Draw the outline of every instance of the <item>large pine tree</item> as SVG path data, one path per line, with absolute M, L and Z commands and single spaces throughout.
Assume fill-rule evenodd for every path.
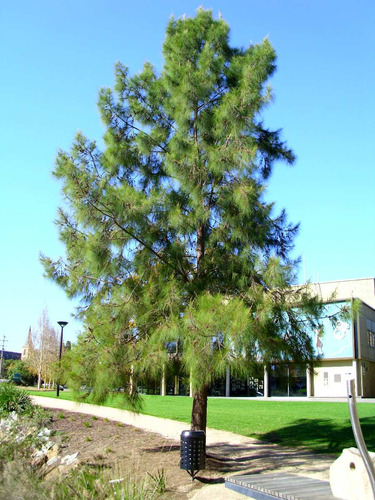
M 273 204 L 264 200 L 265 183 L 277 161 L 293 164 L 294 154 L 280 138 L 280 132 L 266 129 L 260 115 L 272 98 L 267 82 L 275 70 L 276 53 L 268 40 L 240 49 L 229 46 L 229 26 L 222 20 L 215 20 L 211 12 L 200 9 L 195 18 L 169 20 L 163 49 L 164 66 L 160 74 L 147 62 L 141 73 L 131 76 L 123 65 L 117 63 L 115 89 L 101 89 L 99 96 L 99 108 L 106 130 L 103 151 L 81 134 L 77 135 L 71 151 L 58 153 L 54 175 L 63 182 L 65 208 L 59 210 L 58 226 L 67 257 L 56 261 L 42 256 L 47 275 L 63 287 L 69 296 L 81 297 L 86 330 L 76 349 L 87 353 L 86 370 L 98 397 L 104 397 L 109 388 L 130 385 L 143 374 L 158 376 L 169 361 L 166 344 L 178 340 L 182 363 L 193 384 L 192 429 L 206 429 L 207 391 L 212 381 L 225 374 L 227 366 L 235 373 L 246 373 L 255 361 L 291 360 L 309 362 L 313 359 L 312 345 L 306 332 L 306 322 L 314 323 L 320 306 L 304 290 L 290 287 L 295 277 L 296 263 L 288 258 L 297 228 L 287 223 L 285 213 L 274 214 Z M 82 373 L 85 363 L 82 359 L 78 372 Z

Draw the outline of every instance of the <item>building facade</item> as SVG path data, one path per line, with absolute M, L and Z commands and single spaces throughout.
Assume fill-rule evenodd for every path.
M 375 278 L 365 278 L 365 279 L 349 280 L 312 284 L 313 291 L 319 295 L 324 302 L 328 303 L 328 308 L 343 307 L 346 303 L 349 307 L 353 307 L 354 301 L 357 305 L 354 316 L 349 320 L 337 322 L 336 326 L 327 326 L 326 331 L 322 340 L 323 346 L 315 347 L 322 350 L 322 360 L 310 378 L 310 387 L 307 388 L 309 395 L 317 397 L 345 397 L 347 393 L 347 380 L 352 377 L 355 381 L 357 396 L 365 398 L 375 397 Z
M 31 354 L 34 348 L 33 345 L 32 335 L 31 326 L 29 328 L 27 339 L 25 344 L 22 349 L 22 360 L 26 360 Z
M 5 349 L 2 353 L 4 361 L 5 360 L 17 360 L 21 359 L 21 353 L 10 351 L 5 351 Z
M 356 395 L 364 398 L 375 397 L 375 278 L 314 283 L 310 285 L 312 290 L 326 305 L 325 317 L 321 319 L 324 327 L 322 331 L 310 331 L 319 361 L 313 370 L 294 365 L 278 364 L 259 367 L 259 371 L 246 379 L 239 379 L 232 377 L 228 369 L 225 379 L 217 381 L 210 389 L 210 395 L 214 396 L 271 397 L 275 396 L 296 397 L 347 397 L 347 379 L 355 379 Z M 180 377 L 171 374 L 160 383 L 160 394 L 189 394 L 189 384 L 185 379 L 182 385 Z M 347 310 L 345 318 L 336 319 L 341 310 Z M 159 390 L 155 387 L 155 393 Z
M 323 324 L 323 330 L 310 332 L 319 361 L 313 370 L 305 370 L 300 367 L 283 365 L 265 367 L 262 384 L 264 397 L 281 396 L 334 397 L 347 397 L 347 379 L 355 379 L 356 395 L 364 398 L 375 397 L 375 278 L 369 278 L 361 279 L 314 283 L 310 285 L 312 290 L 326 305 L 326 315 L 321 320 Z M 344 310 L 348 311 L 345 319 L 337 319 L 339 313 Z

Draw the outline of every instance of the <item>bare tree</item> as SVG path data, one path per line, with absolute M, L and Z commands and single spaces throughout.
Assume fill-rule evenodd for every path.
M 58 357 L 58 334 L 55 329 L 51 326 L 48 316 L 48 311 L 44 309 L 40 318 L 39 318 L 36 330 L 34 330 L 32 335 L 33 345 L 32 351 L 30 352 L 26 361 L 31 370 L 38 378 L 38 389 L 40 389 L 42 381 L 43 380 L 49 387 L 54 386 L 54 379 L 56 364 Z

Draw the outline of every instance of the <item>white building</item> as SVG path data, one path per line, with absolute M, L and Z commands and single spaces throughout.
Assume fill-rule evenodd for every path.
M 326 318 L 321 318 L 325 332 L 311 332 L 317 355 L 320 359 L 313 371 L 303 369 L 297 366 L 277 364 L 261 368 L 258 375 L 242 380 L 232 378 L 228 369 L 226 379 L 217 381 L 210 389 L 210 394 L 214 396 L 268 396 L 347 397 L 347 379 L 355 378 L 357 397 L 375 397 L 375 278 L 370 278 L 316 283 L 310 285 L 312 290 L 326 305 Z M 189 394 L 188 385 L 182 390 L 178 375 L 169 376 L 169 381 L 164 377 L 160 387 L 160 394 Z M 343 308 L 349 309 L 348 318 L 342 318 L 335 322 L 331 319 Z M 356 304 L 354 316 L 349 313 Z
M 356 386 L 356 396 L 366 398 L 375 396 L 375 278 L 370 278 L 316 283 L 311 284 L 312 291 L 326 304 L 326 317 L 321 319 L 324 326 L 324 332 L 311 332 L 317 355 L 321 358 L 313 371 L 305 371 L 299 367 L 284 365 L 273 365 L 264 368 L 264 375 L 244 381 L 233 381 L 228 374 L 225 385 L 225 396 L 263 394 L 264 397 L 281 396 L 338 397 L 347 397 L 347 380 L 354 378 Z M 343 308 L 348 309 L 348 317 L 337 321 L 331 321 Z M 357 311 L 354 315 L 349 314 L 351 310 Z
M 364 279 L 348 280 L 311 284 L 313 291 L 332 308 L 342 306 L 346 301 L 349 305 L 355 300 L 359 302 L 359 310 L 353 319 L 339 323 L 335 328 L 326 327 L 326 331 L 321 341 L 323 346 L 316 346 L 321 352 L 322 358 L 321 362 L 312 375 L 307 377 L 307 395 L 318 397 L 340 397 L 347 396 L 346 381 L 349 377 L 355 379 L 357 396 L 362 397 L 375 397 L 375 278 L 366 278 Z

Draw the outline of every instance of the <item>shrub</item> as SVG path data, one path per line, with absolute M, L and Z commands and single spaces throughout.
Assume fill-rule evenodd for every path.
M 39 431 L 44 430 L 51 421 L 51 415 L 42 408 L 35 406 L 30 412 L 22 414 L 20 417 L 18 413 L 12 412 L 7 418 L 3 413 L 2 426 L 0 436 L 0 485 L 3 485 L 6 478 L 10 479 L 11 473 L 11 465 L 13 464 L 17 467 L 24 462 L 26 472 L 31 463 L 31 458 L 35 450 L 41 449 L 43 444 L 45 444 L 44 437 Z M 4 495 L 3 489 L 1 489 L 0 498 L 13 498 L 12 496 Z M 27 498 L 19 494 L 16 498 Z M 41 498 L 36 495 L 35 498 Z
M 19 388 L 11 383 L 0 383 L 0 416 L 4 416 L 14 411 L 18 414 L 27 414 L 33 412 L 33 405 L 30 396 L 24 390 Z
M 17 457 L 12 460 L 8 460 L 4 462 L 4 466 L 0 472 L 0 477 L 1 491 L 0 496 L 2 499 L 13 500 L 36 500 L 48 500 L 51 498 L 45 484 L 41 481 L 37 470 L 35 470 L 29 465 L 24 457 Z
M 110 479 L 114 471 L 109 473 L 101 470 L 92 470 L 86 466 L 80 469 L 73 469 L 69 474 L 53 484 L 51 493 L 51 497 L 55 500 L 64 500 L 67 498 L 78 500 L 84 498 L 92 500 L 156 500 L 158 496 L 154 488 L 150 488 L 145 480 L 138 480 L 130 475 L 126 474 L 117 480 Z
M 155 493 L 159 494 L 163 494 L 166 490 L 166 486 L 167 486 L 165 470 L 161 469 L 162 470 L 158 470 L 156 474 L 152 474 L 148 472 L 149 477 L 150 476 L 154 483 L 154 489 Z

